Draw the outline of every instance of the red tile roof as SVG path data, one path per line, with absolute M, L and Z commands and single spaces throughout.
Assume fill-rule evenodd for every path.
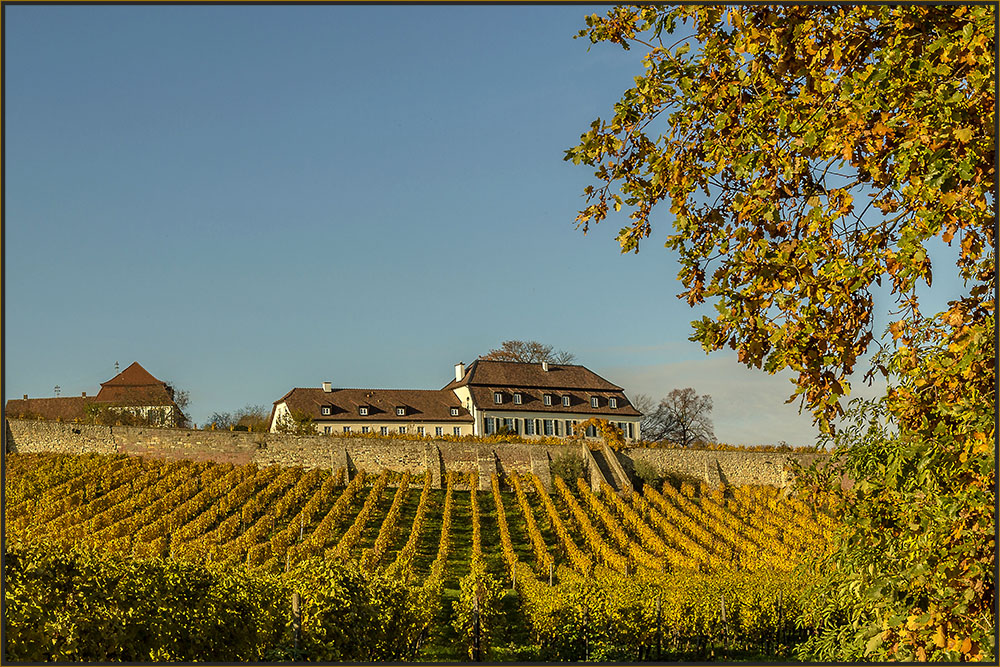
M 470 365 L 461 381 L 454 380 L 443 388 L 450 390 L 461 386 L 470 385 L 505 387 L 622 391 L 621 387 L 615 385 L 586 368 L 579 365 L 548 364 L 548 370 L 543 370 L 542 364 L 477 359 Z
M 101 384 L 101 388 L 94 400 L 100 403 L 110 403 L 122 405 L 165 406 L 174 405 L 173 399 L 166 388 L 166 383 L 154 377 L 136 361 L 115 377 Z
M 86 412 L 86 405 L 94 401 L 93 397 L 55 397 L 53 398 L 18 399 L 11 399 L 6 402 L 5 413 L 6 418 L 39 418 L 49 420 L 71 421 L 75 419 L 84 419 Z
M 461 423 L 472 423 L 472 416 L 460 403 L 456 395 L 452 391 L 434 390 L 361 389 L 334 389 L 330 392 L 324 392 L 322 388 L 294 388 L 274 404 L 285 402 L 291 411 L 303 412 L 317 421 L 371 421 L 375 422 L 396 421 L 404 422 L 423 421 L 441 421 Z M 396 407 L 406 407 L 406 416 L 400 416 L 396 414 Z M 321 409 L 324 405 L 331 408 L 331 415 L 323 415 Z M 367 416 L 359 415 L 359 407 L 369 407 Z M 451 416 L 451 408 L 458 408 L 458 416 Z
M 523 411 L 530 412 L 589 414 L 605 417 L 637 417 L 642 415 L 632 406 L 622 391 L 544 390 L 502 387 L 487 387 L 471 386 L 470 390 L 474 404 L 481 410 Z M 608 400 L 611 396 L 617 398 L 618 408 L 610 408 Z M 552 395 L 552 405 L 545 405 L 543 397 L 546 393 Z M 501 392 L 503 402 L 499 404 L 495 403 L 494 392 Z M 518 404 L 514 402 L 514 393 L 521 393 L 522 404 Z M 562 396 L 570 396 L 570 406 L 562 405 Z M 598 407 L 592 407 L 590 399 L 594 396 L 598 397 Z

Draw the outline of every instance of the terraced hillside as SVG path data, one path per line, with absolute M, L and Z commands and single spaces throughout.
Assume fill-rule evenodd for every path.
M 153 460 L 123 456 L 31 454 L 7 456 L 5 517 L 7 542 L 91 548 L 114 557 L 164 560 L 278 576 L 312 560 L 353 562 L 361 571 L 386 576 L 426 590 L 448 602 L 433 614 L 419 650 L 426 657 L 444 660 L 485 644 L 481 622 L 475 638 L 462 630 L 462 593 L 471 586 L 480 602 L 492 598 L 495 609 L 477 608 L 480 622 L 500 613 L 519 619 L 491 638 L 494 649 L 506 641 L 517 658 L 578 659 L 602 655 L 644 660 L 673 640 L 673 650 L 703 650 L 712 636 L 761 636 L 774 645 L 782 633 L 791 634 L 796 583 L 791 571 L 803 559 L 825 550 L 835 519 L 822 508 L 812 508 L 769 487 L 710 488 L 664 484 L 621 496 L 606 487 L 594 492 L 585 481 L 556 478 L 549 492 L 534 475 L 491 480 L 492 492 L 477 492 L 478 481 L 470 475 L 448 473 L 446 489 L 431 489 L 430 480 L 386 471 L 347 478 L 344 471 Z M 581 632 L 594 634 L 594 641 L 581 649 L 572 638 Z

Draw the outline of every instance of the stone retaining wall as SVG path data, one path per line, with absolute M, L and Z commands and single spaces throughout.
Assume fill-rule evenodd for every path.
M 482 464 L 490 447 L 496 458 L 496 466 L 503 473 L 537 473 L 549 487 L 548 462 L 566 453 L 581 455 L 580 444 L 557 446 L 504 443 L 489 445 L 467 442 L 382 439 L 358 437 L 300 436 L 281 434 L 78 424 L 59 422 L 11 419 L 6 421 L 6 449 L 13 452 L 120 453 L 170 459 L 209 460 L 239 464 L 275 465 L 334 468 L 346 465 L 349 469 L 409 471 L 421 474 L 429 470 L 436 487 L 441 485 L 444 469 L 467 472 L 485 469 Z M 783 487 L 791 480 L 785 465 L 793 458 L 806 465 L 827 455 L 821 453 L 799 454 L 786 453 L 661 449 L 628 449 L 617 453 L 617 459 L 627 475 L 633 474 L 635 463 L 642 461 L 665 473 L 674 473 L 708 481 L 739 485 L 764 484 Z

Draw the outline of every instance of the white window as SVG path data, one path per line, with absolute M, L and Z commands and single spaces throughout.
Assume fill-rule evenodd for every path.
M 387 426 L 383 426 L 381 427 L 380 428 L 380 434 L 384 436 L 388 434 L 388 428 Z
M 570 404 L 570 396 L 566 395 L 565 394 L 562 398 L 562 405 L 568 407 Z
M 451 417 L 452 416 L 458 416 L 459 414 L 459 408 L 453 407 L 450 410 Z
M 613 409 L 615 409 L 618 407 L 617 403 L 617 399 L 616 397 L 612 397 L 610 398 L 609 399 L 609 407 Z
M 518 392 L 519 393 L 514 393 L 514 404 L 518 405 L 522 404 L 522 394 Z
M 591 400 L 591 405 L 594 409 L 595 408 L 599 407 L 599 401 L 598 397 L 592 395 Z
M 524 419 L 524 435 L 534 435 L 535 431 L 534 426 L 534 420 L 528 419 Z
M 344 426 L 343 428 L 343 432 L 346 433 L 350 433 L 351 431 L 351 427 L 349 426 Z
M 367 406 L 363 406 L 359 407 L 359 415 L 363 416 L 367 416 L 369 414 L 369 410 Z
M 438 436 L 442 436 L 443 434 L 443 427 L 435 427 L 435 435 Z
M 417 427 L 418 436 L 419 435 L 424 437 L 425 431 L 424 427 L 420 426 L 422 427 Z
M 559 420 L 555 420 L 555 435 L 558 436 L 562 436 L 563 434 L 561 431 L 561 423 Z M 568 431 L 567 434 L 568 436 Z
M 462 435 L 461 434 L 461 428 L 457 426 L 453 428 L 453 435 L 458 436 Z
M 502 401 L 503 397 L 501 392 L 494 392 L 494 400 L 495 404 L 500 404 L 504 401 Z
M 369 433 L 370 429 L 368 426 L 362 426 L 362 433 Z
M 495 419 L 491 417 L 487 417 L 484 421 L 485 433 L 488 434 L 492 434 L 495 430 Z
M 327 406 L 322 406 L 321 411 L 322 415 L 330 415 L 331 413 L 331 408 Z
M 324 433 L 326 434 L 330 434 L 332 431 L 332 427 L 330 426 L 324 426 Z
M 397 407 L 396 410 L 396 415 L 399 416 L 405 416 L 406 412 L 406 408 L 404 407 Z
M 551 406 L 552 404 L 552 395 L 548 394 L 544 394 L 546 395 L 543 395 L 543 402 L 545 406 Z
M 504 426 L 509 432 L 516 433 L 518 432 L 517 427 L 517 420 L 505 418 L 503 421 Z
M 554 435 L 554 424 L 553 420 L 547 419 L 543 421 L 544 429 L 544 435 L 549 436 Z
M 586 436 L 591 438 L 596 437 L 596 429 L 595 427 L 591 425 L 586 427 Z
M 398 428 L 398 432 L 401 434 L 405 434 L 407 431 L 407 427 L 405 426 L 401 426 Z

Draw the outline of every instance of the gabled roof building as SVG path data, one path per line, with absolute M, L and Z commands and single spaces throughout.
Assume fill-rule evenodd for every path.
M 184 418 L 173 398 L 173 390 L 164 382 L 154 377 L 138 363 L 134 362 L 110 380 L 100 384 L 101 388 L 95 396 L 89 397 L 85 391 L 78 397 L 28 398 L 27 394 L 21 399 L 11 399 L 6 402 L 5 413 L 8 417 L 25 417 L 64 421 L 87 420 L 91 418 L 95 410 L 104 410 L 112 414 L 126 414 L 154 425 L 177 426 Z
M 294 416 L 310 418 L 320 433 L 405 433 L 419 435 L 491 435 L 502 431 L 528 437 L 567 437 L 573 435 L 575 425 L 594 417 L 605 418 L 620 428 L 627 439 L 640 439 L 639 422 L 641 416 L 619 387 L 580 365 L 494 361 L 479 359 L 466 368 L 461 362 L 455 366 L 455 379 L 439 390 L 334 389 L 329 381 L 320 388 L 295 388 L 273 404 L 270 430 L 277 431 Z M 587 435 L 596 435 L 591 428 Z

